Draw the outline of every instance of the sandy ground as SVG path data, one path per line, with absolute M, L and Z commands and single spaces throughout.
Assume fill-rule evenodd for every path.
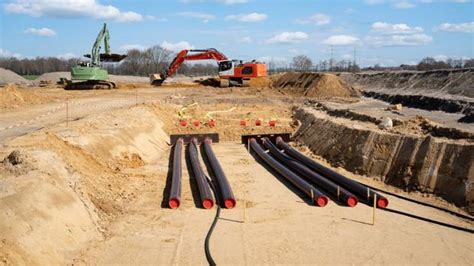
M 217 263 L 226 265 L 233 264 L 251 265 L 258 264 L 345 264 L 349 261 L 353 264 L 470 264 L 474 258 L 471 234 L 456 231 L 382 211 L 376 212 L 376 225 L 372 226 L 372 208 L 360 204 L 355 208 L 341 207 L 332 202 L 325 208 L 314 207 L 287 182 L 271 174 L 250 155 L 243 145 L 232 143 L 214 144 L 214 150 L 220 160 L 238 199 L 237 208 L 230 210 L 223 210 L 211 243 L 212 253 Z M 133 214 L 120 218 L 111 225 L 112 238 L 96 243 L 77 258 L 74 262 L 106 264 L 153 264 L 206 264 L 202 243 L 215 212 L 196 208 L 192 196 L 190 183 L 186 170 L 184 174 L 182 206 L 177 210 L 157 208 L 160 204 L 167 168 L 154 165 L 149 171 L 156 170 L 159 174 L 152 187 L 146 191 L 148 200 L 142 200 L 135 206 Z M 391 207 L 398 210 L 409 210 L 414 213 L 465 226 L 469 225 L 445 214 L 389 197 Z
M 18 149 L 25 157 L 23 162 L 15 166 L 2 163 L 0 167 L 0 232 L 8 232 L 0 236 L 0 264 L 185 264 L 205 264 L 204 239 L 216 210 L 202 210 L 196 203 L 196 189 L 184 166 L 182 204 L 178 210 L 169 210 L 166 206 L 169 148 L 167 134 L 212 131 L 205 125 L 199 128 L 178 126 L 179 109 L 196 101 L 198 106 L 183 113 L 186 120 L 203 119 L 208 112 L 236 107 L 234 112 L 214 114 L 218 124 L 213 130 L 223 134 L 223 141 L 213 146 L 238 200 L 236 208 L 223 211 L 211 241 L 211 251 L 217 264 L 451 264 L 470 265 L 474 259 L 474 235 L 383 211 L 376 211 L 376 224 L 372 226 L 372 209 L 362 204 L 350 209 L 331 202 L 324 208 L 313 207 L 303 194 L 279 176 L 271 173 L 239 143 L 238 136 L 243 133 L 294 131 L 294 124 L 290 117 L 292 104 L 301 104 L 302 99 L 287 97 L 259 89 L 164 88 L 125 90 L 74 98 L 69 110 L 72 121 L 65 125 L 65 107 L 54 101 L 0 113 L 1 158 Z M 391 208 L 474 229 L 474 225 L 446 213 L 388 196 Z M 252 120 L 256 117 L 270 118 L 275 116 L 279 120 L 277 128 L 249 126 L 244 128 L 237 124 L 242 117 Z M 383 184 L 365 177 L 350 174 L 352 178 L 369 181 L 372 185 L 387 188 Z M 423 198 L 434 203 L 439 199 Z

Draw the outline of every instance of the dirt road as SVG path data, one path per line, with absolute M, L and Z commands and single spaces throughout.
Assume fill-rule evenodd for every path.
M 29 106 L 22 108 L 8 110 L 0 113 L 0 143 L 4 143 L 10 139 L 35 131 L 42 128 L 60 123 L 66 122 L 67 118 L 71 121 L 79 119 L 92 114 L 96 114 L 120 108 L 128 107 L 147 102 L 151 102 L 164 95 L 170 95 L 178 89 L 169 89 L 165 88 L 153 89 L 141 89 L 122 91 L 114 91 L 114 93 L 106 93 L 90 96 L 83 96 L 81 91 L 77 91 L 78 97 L 70 97 L 67 102 L 65 98 L 62 102 L 55 102 Z M 63 93 L 63 89 L 58 89 L 57 93 Z

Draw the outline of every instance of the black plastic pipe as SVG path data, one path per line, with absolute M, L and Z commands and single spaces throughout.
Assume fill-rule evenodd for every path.
M 230 185 L 226 176 L 223 170 L 212 149 L 212 139 L 206 137 L 203 143 L 205 153 L 215 177 L 216 177 L 224 202 L 224 206 L 228 209 L 232 208 L 236 205 L 236 201 Z
M 377 195 L 377 208 L 386 208 L 388 205 L 388 199 L 377 193 L 365 186 L 342 175 L 320 164 L 300 153 L 291 147 L 285 142 L 281 138 L 277 138 L 276 141 L 278 147 L 283 149 L 290 156 L 304 164 L 309 168 L 328 178 L 334 182 L 344 187 L 359 197 L 359 199 L 363 199 L 369 204 L 373 205 L 374 201 L 374 196 Z
M 358 201 L 357 197 L 347 190 L 315 172 L 296 160 L 283 153 L 267 138 L 263 138 L 262 140 L 265 147 L 269 150 L 271 154 L 284 164 L 291 170 L 313 182 L 318 187 L 322 189 L 326 192 L 331 195 L 338 200 L 344 203 L 349 207 L 353 207 L 357 205 Z
M 181 138 L 177 140 L 174 146 L 173 163 L 172 178 L 171 189 L 168 203 L 171 209 L 176 209 L 180 206 L 181 192 L 182 169 L 182 147 L 185 141 Z
M 198 151 L 197 147 L 198 143 L 197 138 L 192 138 L 189 144 L 189 156 L 193 170 L 194 175 L 198 188 L 202 205 L 205 209 L 209 209 L 213 207 L 214 203 L 213 199 L 206 177 L 199 161 Z
M 279 173 L 283 176 L 294 185 L 304 192 L 306 195 L 310 196 L 314 203 L 315 204 L 321 207 L 323 207 L 328 203 L 328 199 L 322 192 L 317 189 L 293 172 L 287 168 L 265 152 L 262 148 L 257 142 L 255 138 L 250 138 L 250 147 L 255 151 L 258 156 L 262 159 L 273 169 Z

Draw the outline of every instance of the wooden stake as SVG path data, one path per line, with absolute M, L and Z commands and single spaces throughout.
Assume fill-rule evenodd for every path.
M 243 208 L 243 222 L 246 223 L 246 197 L 247 193 L 244 193 Z
M 67 96 L 66 101 L 66 127 L 68 127 L 69 116 L 68 111 L 68 104 L 69 100 Z
M 374 197 L 373 212 L 373 216 L 372 225 L 375 225 L 375 215 L 377 203 L 377 194 L 374 193 Z

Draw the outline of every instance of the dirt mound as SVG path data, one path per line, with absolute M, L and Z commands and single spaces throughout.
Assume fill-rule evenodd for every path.
M 315 98 L 338 97 L 360 97 L 360 92 L 349 85 L 335 75 L 331 74 L 317 73 L 300 73 L 288 72 L 283 75 L 273 82 L 273 87 L 282 90 L 309 97 Z
M 250 79 L 249 86 L 252 87 L 262 87 L 260 88 L 268 87 L 271 85 L 272 81 L 270 78 L 266 77 L 260 77 L 256 78 Z
M 0 68 L 0 84 L 14 83 L 15 84 L 28 85 L 30 82 L 19 75 L 9 70 L 2 68 Z
M 36 78 L 37 83 L 38 82 L 43 80 L 44 81 L 49 81 L 55 83 L 59 81 L 61 77 L 62 78 L 65 78 L 70 79 L 71 77 L 70 72 L 48 72 L 50 73 L 45 73 Z
M 13 107 L 22 105 L 25 101 L 18 89 L 16 85 L 9 83 L 2 90 L 2 95 L 0 99 L 0 108 Z

